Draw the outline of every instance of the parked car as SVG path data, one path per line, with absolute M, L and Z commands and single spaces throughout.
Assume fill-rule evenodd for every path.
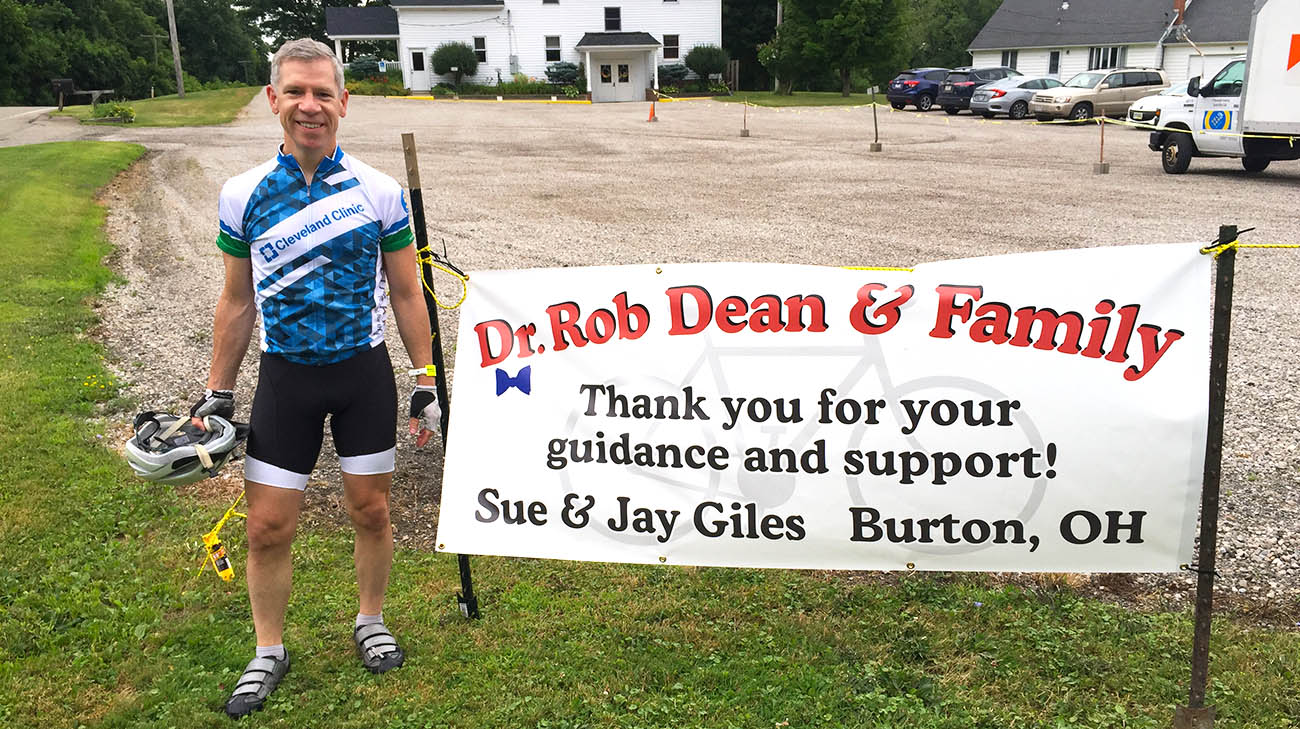
M 949 71 L 947 68 L 925 67 L 905 70 L 890 82 L 886 96 L 892 107 L 900 110 L 912 104 L 920 111 L 929 111 L 938 95 L 938 87 Z
M 954 69 L 945 77 L 939 90 L 939 95 L 936 101 L 948 114 L 952 115 L 969 108 L 974 88 L 1009 77 L 1018 77 L 1024 75 L 1011 68 L 1001 66 L 981 68 L 963 67 Z
M 1131 104 L 1139 99 L 1167 88 L 1169 84 L 1165 71 L 1158 69 L 1123 68 L 1119 69 L 1087 71 L 1076 75 L 1060 87 L 1035 94 L 1029 105 L 1031 114 L 1041 121 L 1059 118 L 1083 120 L 1099 116 L 1124 116 Z
M 1158 125 L 1161 114 L 1166 109 L 1180 104 L 1188 98 L 1185 87 L 1171 87 L 1158 93 L 1144 97 L 1134 102 L 1130 107 L 1127 114 L 1127 120 L 1134 123 L 1150 125 Z
M 971 98 L 969 109 L 974 114 L 980 114 L 986 118 L 992 118 L 999 114 L 1006 114 L 1012 119 L 1024 119 L 1028 114 L 1029 101 L 1036 92 L 1061 86 L 1061 81 L 1051 76 L 1017 76 L 1003 79 L 976 88 Z

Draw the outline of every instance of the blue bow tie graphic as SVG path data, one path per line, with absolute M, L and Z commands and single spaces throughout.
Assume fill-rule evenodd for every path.
M 526 395 L 530 394 L 531 390 L 531 366 L 524 366 L 515 377 L 511 377 L 504 369 L 496 368 L 496 395 L 499 396 L 506 392 L 512 386 L 516 388 Z

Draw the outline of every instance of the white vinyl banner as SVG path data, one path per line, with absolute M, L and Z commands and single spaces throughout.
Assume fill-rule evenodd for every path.
M 1193 243 L 1058 251 L 929 263 L 910 271 L 735 263 L 474 272 L 461 315 L 438 535 L 439 550 L 458 553 L 655 564 L 834 569 L 1030 571 L 1173 571 L 1191 558 L 1207 426 L 1212 260 Z

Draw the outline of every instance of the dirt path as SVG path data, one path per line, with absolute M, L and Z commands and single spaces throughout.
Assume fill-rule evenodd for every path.
M 750 138 L 739 138 L 742 107 L 706 101 L 659 105 L 657 124 L 646 124 L 647 105 L 458 104 L 356 97 L 341 130 L 345 150 L 404 182 L 400 133 L 416 132 L 431 239 L 445 239 L 453 259 L 468 270 L 657 262 L 748 260 L 831 265 L 906 265 L 930 260 L 1083 246 L 1212 239 L 1221 223 L 1258 227 L 1257 242 L 1300 243 L 1300 222 L 1291 203 L 1300 187 L 1300 163 L 1278 163 L 1261 175 L 1247 178 L 1234 160 L 1195 160 L 1188 176 L 1165 176 L 1141 132 L 1112 128 L 1105 137 L 1111 175 L 1095 176 L 1097 128 L 1050 127 L 911 113 L 880 113 L 883 155 L 866 152 L 872 131 L 870 109 L 750 110 Z M 278 124 L 259 98 L 230 126 L 194 129 L 96 129 L 95 138 L 142 142 L 151 152 L 107 192 L 109 235 L 119 250 L 111 264 L 126 279 L 102 300 L 103 334 L 115 368 L 142 405 L 180 410 L 201 390 L 209 361 L 211 314 L 221 283 L 221 257 L 214 245 L 216 199 L 223 180 L 270 157 L 279 138 Z M 1300 384 L 1291 374 L 1300 310 L 1287 301 L 1300 271 L 1300 253 L 1244 252 L 1238 260 L 1225 466 L 1220 568 L 1223 592 L 1245 608 L 1300 612 Z M 400 544 L 431 545 L 442 464 L 433 449 L 416 455 L 404 441 L 399 445 L 394 510 Z M 1189 595 L 1187 575 L 1098 577 L 1096 586 L 1177 602 Z M 339 481 L 328 452 L 311 480 L 308 521 L 343 521 L 338 489 L 315 486 Z M 255 381 L 255 352 L 249 351 L 239 382 L 240 414 L 245 416 Z M 460 293 L 452 280 L 438 280 L 440 296 L 453 301 Z M 447 340 L 455 341 L 455 312 L 441 319 Z M 405 358 L 393 335 L 394 362 Z M 236 468 L 225 488 L 237 492 Z

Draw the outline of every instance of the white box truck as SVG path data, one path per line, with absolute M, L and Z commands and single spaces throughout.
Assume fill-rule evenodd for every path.
M 1161 107 L 1156 130 L 1150 133 L 1149 148 L 1161 152 L 1163 171 L 1174 175 L 1186 172 L 1193 157 L 1238 157 L 1247 173 L 1262 172 L 1273 160 L 1300 160 L 1300 3 L 1295 0 L 1256 0 L 1251 22 L 1248 54 L 1231 61 L 1206 84 L 1198 76 L 1188 81 L 1187 98 L 1172 100 Z

